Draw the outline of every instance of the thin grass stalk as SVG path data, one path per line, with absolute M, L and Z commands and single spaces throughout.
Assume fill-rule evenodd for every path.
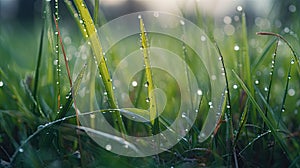
M 290 62 L 289 66 L 288 73 L 287 77 L 286 82 L 284 93 L 281 105 L 281 112 L 280 110 L 279 115 L 277 123 L 277 128 L 279 127 L 279 123 L 281 119 L 282 113 L 283 112 L 285 111 L 285 103 L 287 95 L 289 84 L 289 83 L 291 79 L 291 69 L 292 65 Z
M 238 167 L 238 163 L 236 155 L 235 144 L 233 141 L 234 137 L 233 128 L 232 115 L 231 106 L 231 102 L 229 86 L 228 77 L 224 60 L 223 55 L 217 43 L 215 43 L 219 56 L 221 59 L 222 66 L 223 68 L 223 72 L 225 77 L 226 87 L 226 91 L 225 91 L 227 98 L 227 103 L 225 112 L 225 116 L 228 124 L 226 129 L 228 133 L 226 135 L 226 139 L 227 149 L 228 153 L 233 153 L 234 157 L 235 168 L 236 167 Z M 229 156 L 227 162 L 232 159 Z M 232 146 L 232 151 L 231 149 Z
M 95 5 L 94 10 L 94 15 L 93 16 L 95 17 L 93 17 L 96 28 L 98 25 L 98 20 L 99 6 L 99 1 L 101 0 L 96 0 L 94 1 Z
M 141 46 L 143 50 L 144 61 L 145 67 L 146 78 L 147 80 L 145 85 L 147 86 L 148 94 L 148 99 L 150 106 L 150 121 L 154 126 L 155 119 L 158 115 L 157 110 L 156 100 L 154 90 L 154 84 L 152 76 L 152 72 L 150 60 L 150 54 L 148 40 L 146 34 L 144 25 L 143 20 L 140 16 L 139 18 L 140 22 L 141 40 Z
M 59 47 L 59 35 L 57 31 L 55 31 L 56 38 L 55 47 L 56 58 L 55 62 L 56 68 L 56 85 L 57 107 L 57 113 L 59 113 L 61 105 L 61 79 L 60 81 L 61 76 L 60 59 L 59 54 L 60 56 Z M 58 11 L 59 5 L 58 0 L 55 0 L 55 11 L 54 15 L 57 23 L 59 22 L 59 13 L 58 15 L 59 9 Z
M 98 69 L 103 81 L 108 98 L 108 101 L 112 109 L 118 109 L 114 94 L 112 82 L 103 53 L 101 44 L 94 24 L 90 14 L 83 0 L 75 0 L 74 2 L 76 7 L 79 12 L 82 22 L 82 23 L 85 27 L 86 34 L 85 39 L 89 41 L 90 44 L 94 54 L 94 58 L 97 65 L 98 65 Z M 115 127 L 118 128 L 122 135 L 126 134 L 126 130 L 119 111 L 116 111 L 116 113 L 113 113 L 113 118 Z
M 270 99 L 270 95 L 272 87 L 273 80 L 274 76 L 274 72 L 275 64 L 277 53 L 279 43 L 279 39 L 277 39 L 274 53 L 273 55 L 271 68 L 270 75 L 270 81 L 268 87 L 268 91 L 266 99 L 267 103 L 269 104 Z M 265 112 L 266 117 L 268 117 L 268 111 L 266 107 Z M 263 121 L 263 131 L 265 128 L 265 124 Z
M 246 20 L 246 16 L 245 12 L 242 12 L 242 41 L 243 45 L 242 50 L 242 64 L 243 66 L 241 70 L 243 76 L 242 76 L 252 95 L 254 95 L 254 91 L 252 79 L 251 75 L 251 71 L 250 64 L 251 66 L 250 59 L 249 50 L 247 30 Z M 251 117 L 252 121 L 255 121 L 256 119 L 256 109 L 250 104 L 249 104 L 248 108 L 252 110 Z M 250 103 L 250 101 L 248 102 Z
M 59 28 L 58 24 L 58 20 L 54 15 L 54 20 L 56 27 L 56 29 L 59 40 L 63 54 L 63 56 L 66 68 L 68 79 L 70 84 L 70 88 L 72 88 L 72 81 L 71 77 L 70 70 L 68 63 L 68 61 L 64 47 L 62 40 L 61 34 Z

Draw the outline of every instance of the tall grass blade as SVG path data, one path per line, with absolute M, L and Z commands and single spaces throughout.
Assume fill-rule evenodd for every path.
M 242 12 L 242 41 L 243 45 L 242 50 L 242 66 L 244 67 L 241 67 L 240 72 L 242 72 L 243 76 L 242 74 L 243 79 L 248 87 L 252 95 L 254 95 L 254 91 L 252 79 L 251 72 L 250 64 L 251 66 L 250 59 L 249 50 L 247 30 L 246 20 L 246 16 L 245 12 Z M 256 119 L 256 115 L 255 111 L 256 111 L 254 107 L 249 104 L 250 105 L 246 105 L 249 109 L 250 107 L 253 113 L 251 113 L 251 118 L 254 122 Z
M 276 61 L 277 51 L 279 43 L 279 41 L 277 38 L 276 43 L 275 49 L 272 60 L 272 64 L 270 74 L 270 80 L 269 84 L 268 89 L 266 100 L 269 105 L 269 103 L 271 90 L 272 88 L 273 79 L 274 75 L 275 61 Z M 268 112 L 266 108 L 265 113 L 266 117 L 268 117 Z M 263 131 L 265 127 L 265 126 L 264 122 L 263 125 Z
M 151 124 L 155 127 L 157 127 L 153 129 L 158 129 L 157 125 L 155 124 L 158 124 L 158 120 L 157 118 L 158 114 L 157 110 L 157 106 L 154 89 L 154 83 L 152 77 L 152 73 L 150 59 L 150 54 L 148 41 L 145 30 L 143 20 L 140 15 L 139 17 L 140 24 L 141 40 L 141 44 L 143 51 L 144 63 L 145 65 L 146 81 L 147 79 L 146 84 L 148 92 L 148 99 L 150 111 L 150 120 Z
M 75 0 L 74 2 L 76 7 L 79 12 L 82 21 L 84 25 L 85 29 L 87 33 L 84 38 L 89 41 L 93 52 L 96 63 L 98 65 L 98 69 L 105 87 L 107 93 L 108 99 L 108 101 L 112 109 L 117 109 L 117 106 L 114 94 L 112 82 L 103 53 L 101 44 L 99 38 L 97 34 L 97 31 L 90 14 L 83 0 Z M 122 134 L 126 133 L 126 130 L 121 116 L 119 112 L 118 111 L 113 115 L 115 127 L 119 129 Z

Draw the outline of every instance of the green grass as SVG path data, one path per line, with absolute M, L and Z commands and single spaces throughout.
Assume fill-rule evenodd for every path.
M 44 15 L 38 19 L 42 22 L 28 38 L 23 28 L 15 28 L 18 39 L 12 38 L 14 33 L 4 25 L 0 25 L 0 58 L 4 61 L 0 63 L 0 149 L 1 167 L 173 167 L 300 167 L 300 113 L 300 82 L 299 42 L 287 34 L 281 33 L 275 28 L 255 34 L 256 28 L 246 24 L 248 19 L 247 11 L 235 13 L 241 20 L 234 23 L 236 28 L 234 35 L 226 36 L 223 40 L 213 37 L 213 32 L 207 29 L 210 38 L 216 45 L 212 48 L 220 57 L 226 83 L 220 109 L 220 118 L 211 136 L 203 142 L 199 141 L 201 129 L 206 125 L 205 117 L 210 107 L 210 93 L 209 78 L 202 62 L 191 48 L 179 40 L 162 34 L 147 32 L 148 25 L 139 17 L 140 33 L 121 40 L 105 53 L 103 53 L 103 44 L 95 29 L 105 22 L 100 2 L 95 0 L 95 6 L 88 8 L 83 0 L 65 1 L 63 3 L 43 1 L 42 10 Z M 149 46 L 165 48 L 180 56 L 186 63 L 183 79 L 192 84 L 191 72 L 195 73 L 202 90 L 201 96 L 185 100 L 197 110 L 196 120 L 191 129 L 174 147 L 157 155 L 139 158 L 117 155 L 99 146 L 89 135 L 98 136 L 108 141 L 126 145 L 133 150 L 139 150 L 122 138 L 126 135 L 145 136 L 154 135 L 168 128 L 174 120 L 180 105 L 180 86 L 169 72 L 151 66 L 151 54 Z M 128 86 L 130 98 L 135 108 L 120 109 L 116 99 L 118 92 L 114 88 L 111 74 L 123 57 L 134 51 L 140 51 L 141 63 L 145 65 L 144 71 L 136 73 L 130 82 L 137 81 L 137 86 Z M 86 77 L 90 71 L 93 78 L 87 86 L 93 88 L 86 103 L 89 113 L 82 113 L 74 108 L 83 104 L 75 100 L 76 96 L 80 96 Z M 119 132 L 120 137 L 94 130 L 102 126 L 97 124 L 98 114 L 103 114 L 108 122 Z M 205 20 L 203 14 L 197 9 L 194 19 L 200 27 L 209 19 L 209 29 L 219 28 L 211 22 L 212 18 Z M 76 62 L 76 55 L 87 53 L 88 61 Z M 23 57 L 34 58 L 35 62 L 26 64 Z M 158 117 L 158 112 L 164 102 L 166 102 L 163 114 Z M 150 118 L 150 122 L 137 122 L 127 118 L 133 118 L 143 121 Z M 155 88 L 160 88 L 164 90 L 165 97 Z M 300 31 L 297 26 L 293 31 L 297 35 Z M 26 50 L 27 46 L 21 44 L 26 42 L 32 50 Z M 71 29 L 64 23 L 76 25 Z M 239 49 L 233 50 L 237 44 Z M 97 97 L 97 103 L 92 97 Z M 191 118 L 185 118 L 189 122 Z M 66 9 L 65 13 L 60 11 Z

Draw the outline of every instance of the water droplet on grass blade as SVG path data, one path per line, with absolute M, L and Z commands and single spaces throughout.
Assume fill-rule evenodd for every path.
M 180 20 L 180 24 L 183 25 L 185 25 L 185 22 L 182 20 Z
M 4 85 L 3 81 L 0 81 L 0 87 L 3 87 Z
M 259 83 L 259 81 L 257 80 L 255 80 L 255 84 L 258 85 Z
M 235 45 L 234 48 L 235 51 L 239 51 L 240 49 L 241 48 L 237 45 Z
M 135 81 L 133 81 L 132 84 L 133 87 L 135 87 L 139 84 Z
M 235 83 L 233 86 L 233 89 L 237 89 L 238 87 Z
M 159 12 L 155 11 L 153 15 L 155 16 L 153 17 L 159 17 Z
M 18 152 L 19 151 L 21 153 L 25 152 L 24 151 L 24 149 L 23 148 L 19 148 Z
M 197 91 L 197 95 L 202 96 L 200 95 L 204 95 L 203 94 L 202 90 L 198 89 Z
M 296 62 L 293 60 L 291 60 L 291 64 L 294 64 Z
M 149 81 L 145 82 L 144 86 L 147 87 L 149 86 L 149 82 L 147 82 Z
M 106 150 L 111 151 L 112 147 L 110 144 L 107 144 L 105 147 Z

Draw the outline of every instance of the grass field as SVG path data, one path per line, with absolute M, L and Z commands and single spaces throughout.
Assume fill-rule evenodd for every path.
M 127 19 L 109 21 L 99 1 L 85 3 L 83 0 L 47 1 L 37 3 L 35 14 L 28 23 L 21 20 L 2 20 L 0 28 L 0 147 L 1 167 L 223 167 L 300 167 L 300 48 L 298 35 L 300 31 L 299 16 L 300 6 L 293 1 L 280 2 L 273 1 L 267 17 L 255 17 L 247 5 L 237 6 L 235 11 L 229 15 L 220 17 L 213 17 L 204 13 L 196 5 L 192 14 L 182 9 L 182 16 L 188 20 L 182 20 L 176 16 L 170 17 L 178 23 L 176 28 L 170 28 L 169 34 L 146 30 L 156 30 L 158 21 L 149 22 L 145 13 L 135 18 L 134 27 L 126 27 Z M 170 130 L 173 134 L 165 138 L 169 140 L 173 139 L 177 143 L 163 151 L 149 156 L 138 157 L 112 152 L 121 145 L 130 151 L 149 152 L 147 141 L 140 141 L 145 147 L 136 148 L 128 135 L 138 138 L 157 135 L 166 130 Z M 153 142 L 153 148 L 165 148 L 163 136 L 158 140 Z M 103 131 L 103 118 L 117 133 Z M 153 12 L 153 19 L 168 16 L 158 12 Z M 119 37 L 135 29 L 135 33 L 115 41 Z M 168 28 L 169 22 L 159 24 Z M 178 115 L 182 122 L 175 123 Z M 213 119 L 205 119 L 212 114 Z M 169 59 L 176 54 L 176 59 Z M 199 28 L 189 29 L 195 25 Z M 172 127 L 173 122 L 178 125 Z

